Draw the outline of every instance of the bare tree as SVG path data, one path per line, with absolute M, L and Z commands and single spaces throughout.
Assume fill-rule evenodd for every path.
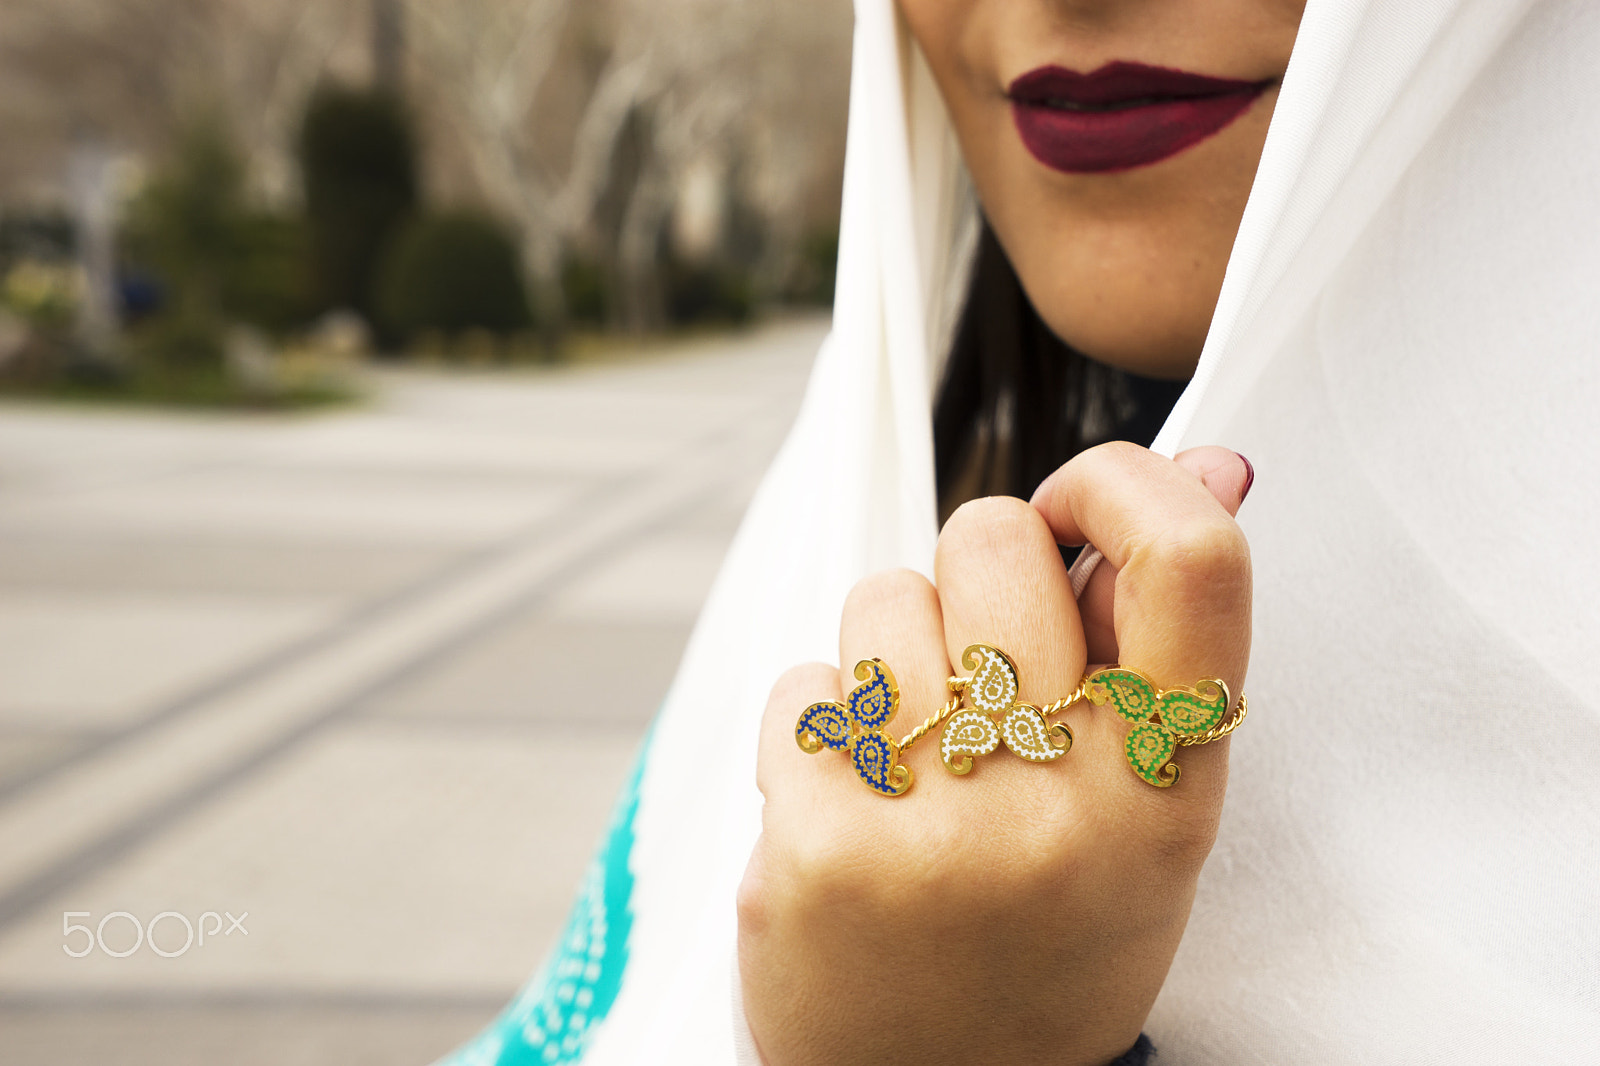
M 738 159 L 752 164 L 766 179 L 767 198 L 778 211 L 795 206 L 795 183 L 771 172 L 805 173 L 771 152 L 767 108 L 799 79 L 795 74 L 825 52 L 836 70 L 849 33 L 847 4 L 777 5 L 725 0 L 466 0 L 446 6 L 411 0 L 421 69 L 434 77 L 454 119 L 469 131 L 465 147 L 475 179 L 488 199 L 514 219 L 522 230 L 526 262 L 544 312 L 558 311 L 561 256 L 595 223 L 594 212 L 612 178 L 621 140 L 629 129 L 644 131 L 615 238 L 616 262 L 622 283 L 624 318 L 635 326 L 653 325 L 661 314 L 653 299 L 661 234 L 690 168 L 708 161 L 726 173 Z M 832 126 L 842 127 L 844 93 L 837 77 L 804 87 L 804 98 L 823 119 L 791 123 L 792 140 L 815 147 Z M 578 71 L 585 42 L 603 57 L 590 76 Z M 550 84 L 560 78 L 580 84 L 561 101 Z M 831 11 L 831 33 L 800 31 L 801 22 L 826 25 Z M 824 152 L 838 163 L 843 139 Z
M 0 188 L 59 182 L 66 151 L 83 130 L 95 130 L 117 148 L 144 156 L 159 151 L 197 110 L 219 111 L 228 118 L 253 154 L 258 188 L 276 200 L 293 191 L 292 132 L 308 88 L 327 72 L 361 5 L 344 0 L 5 0 L 0 34 L 0 127 L 8 133 Z
M 145 157 L 160 151 L 195 108 L 222 110 L 251 155 L 253 186 L 273 202 L 292 198 L 298 190 L 292 145 L 305 100 L 319 79 L 364 80 L 376 76 L 374 40 L 385 12 L 404 11 L 405 85 L 424 123 L 430 184 L 445 196 L 481 200 L 517 226 L 539 317 L 560 326 L 562 262 L 576 247 L 599 248 L 621 281 L 624 319 L 641 327 L 659 319 L 659 253 L 663 234 L 693 174 L 717 176 L 725 197 L 741 196 L 763 218 L 779 262 L 802 228 L 835 204 L 842 153 L 849 26 L 849 0 L 772 3 L 750 0 L 191 0 L 3 0 L 0 17 L 0 199 L 64 180 L 67 152 L 80 131 L 97 130 L 114 147 Z

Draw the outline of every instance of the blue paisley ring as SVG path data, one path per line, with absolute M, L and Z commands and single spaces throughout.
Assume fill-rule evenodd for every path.
M 908 791 L 913 783 L 913 771 L 898 762 L 902 745 L 896 743 L 885 728 L 898 708 L 900 691 L 888 666 L 881 660 L 875 658 L 859 661 L 854 672 L 860 683 L 843 702 L 826 701 L 812 704 L 801 713 L 796 728 L 796 739 L 800 749 L 811 755 L 825 747 L 848 752 L 857 774 L 867 786 L 884 795 L 899 796 Z

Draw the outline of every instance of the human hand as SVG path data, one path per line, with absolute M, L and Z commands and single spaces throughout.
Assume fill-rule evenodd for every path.
M 976 500 L 956 511 L 940 534 L 933 585 L 911 571 L 889 571 L 861 581 L 847 601 L 841 625 L 841 669 L 816 663 L 791 670 L 775 685 L 763 723 L 757 778 L 765 799 L 763 829 L 739 892 L 739 957 L 746 1015 L 768 1066 L 870 1062 L 1105 1064 L 1132 1045 L 1163 981 L 1187 919 L 1198 874 L 1214 838 L 1226 783 L 1228 741 L 1180 749 L 1181 780 L 1170 789 L 1151 788 L 1129 769 L 1122 748 L 1128 725 L 1110 710 L 1079 703 L 1062 714 L 1076 737 L 1069 755 L 1045 766 L 996 751 L 959 780 L 941 769 L 936 735 L 901 758 L 917 775 L 912 792 L 891 800 L 860 785 L 846 758 L 802 755 L 794 744 L 797 714 L 813 702 L 843 699 L 859 659 L 879 657 L 895 672 L 901 709 L 887 729 L 899 736 L 946 702 L 946 681 L 967 645 L 982 642 L 1002 648 L 1018 667 L 1021 700 L 1040 706 L 1074 690 L 1089 663 L 1119 659 L 1167 688 L 1219 676 L 1238 694 L 1249 658 L 1251 597 L 1248 547 L 1232 516 L 1248 487 L 1246 463 L 1222 448 L 1195 449 L 1172 461 L 1132 445 L 1111 444 L 1082 453 L 1045 482 L 1030 505 L 1008 497 Z M 1088 541 L 1107 556 L 1079 603 L 1074 601 L 1056 544 Z

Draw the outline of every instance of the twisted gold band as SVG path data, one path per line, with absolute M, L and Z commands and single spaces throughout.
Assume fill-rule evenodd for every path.
M 1176 743 L 1182 746 L 1193 746 L 1202 745 L 1226 737 L 1237 729 L 1244 721 L 1248 714 L 1248 703 L 1246 694 L 1241 693 L 1236 709 L 1228 721 L 1210 729 L 1206 733 L 1192 736 L 1177 736 Z
M 898 746 L 903 751 L 935 728 L 953 713 L 961 707 L 963 694 L 969 683 L 969 679 L 952 676 L 947 679 L 947 687 L 953 694 L 950 700 L 933 715 L 926 719 L 910 733 L 901 739 Z

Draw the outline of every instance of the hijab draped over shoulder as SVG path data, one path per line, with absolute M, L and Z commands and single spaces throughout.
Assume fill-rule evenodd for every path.
M 1600 5 L 1591 0 L 1309 0 L 1199 369 L 1154 446 L 1164 452 L 1215 442 L 1250 455 L 1260 477 L 1240 520 L 1252 543 L 1257 593 L 1249 726 L 1233 741 L 1230 795 L 1185 938 L 1146 1028 L 1166 1058 L 1189 1064 L 1411 1062 L 1592 1064 L 1600 1040 L 1600 498 Z M 976 215 L 955 142 L 929 73 L 888 0 L 858 0 L 835 328 L 819 354 L 799 418 L 736 538 L 562 945 L 498 1025 L 458 1061 L 710 1064 L 756 1061 L 737 1005 L 734 893 L 761 822 L 753 769 L 759 720 L 772 682 L 794 663 L 835 659 L 842 600 L 858 578 L 888 566 L 930 571 L 937 533 L 929 391 L 963 293 Z

